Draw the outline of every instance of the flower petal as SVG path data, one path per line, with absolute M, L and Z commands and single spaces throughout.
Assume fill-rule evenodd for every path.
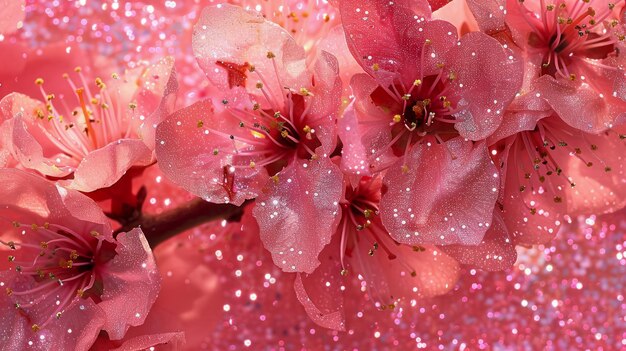
M 499 183 L 497 170 L 491 161 L 485 143 L 476 144 L 457 138 L 441 144 L 435 142 L 416 145 L 407 153 L 406 162 L 407 168 L 403 169 L 401 160 L 390 168 L 384 179 L 384 183 L 388 188 L 381 201 L 381 212 L 384 225 L 397 242 L 409 244 L 431 243 L 443 245 L 458 243 L 468 245 L 480 243 L 492 219 L 492 211 L 496 200 Z
M 353 101 L 338 119 L 337 124 L 338 134 L 342 142 L 342 148 L 341 167 L 344 172 L 359 175 L 370 175 L 368 159 L 365 147 L 362 142 L 359 130 L 360 126 L 354 108 L 354 103 Z
M 102 269 L 102 282 L 103 286 L 102 301 L 97 305 L 105 311 L 107 318 L 104 328 L 112 340 L 117 340 L 122 338 L 130 326 L 142 325 L 152 305 L 156 299 L 160 288 L 160 278 L 152 252 L 141 230 L 137 228 L 127 233 L 122 233 L 117 236 L 116 256 Z
M 517 254 L 514 243 L 509 238 L 508 231 L 499 212 L 494 212 L 494 218 L 492 225 L 479 245 L 457 245 L 441 246 L 442 250 L 462 264 L 488 271 L 499 271 L 511 268 L 517 259 Z
M 166 333 L 147 335 L 134 337 L 124 341 L 122 345 L 110 351 L 123 351 L 148 350 L 155 350 L 162 351 L 171 350 L 173 351 L 182 349 L 185 340 L 184 333 L 180 332 L 173 333 Z
M 505 30 L 505 20 L 506 10 L 505 6 L 506 0 L 466 0 L 469 8 L 476 20 L 481 30 L 488 34 L 493 34 Z
M 210 202 L 241 204 L 247 199 L 256 197 L 261 188 L 266 182 L 269 176 L 263 167 L 250 167 L 250 162 L 258 159 L 252 157 L 246 158 L 238 155 L 238 144 L 227 136 L 245 132 L 227 112 L 216 113 L 211 101 L 207 99 L 175 112 L 158 126 L 156 152 L 160 167 L 164 174 L 175 183 Z M 251 134 L 241 136 L 247 139 L 255 139 Z
M 310 101 L 311 106 L 307 121 L 312 124 L 316 124 L 316 135 L 322 144 L 321 146 L 324 153 L 331 154 L 336 146 L 336 130 L 335 121 L 337 117 L 341 103 L 341 99 L 342 83 L 339 77 L 339 64 L 336 58 L 328 52 L 323 51 L 318 54 L 317 61 L 314 68 L 314 74 L 313 78 L 315 82 L 314 88 L 314 95 Z
M 345 331 L 345 319 L 343 307 L 343 298 L 341 288 L 343 284 L 341 274 L 341 267 L 338 255 L 339 251 L 339 238 L 337 235 L 334 241 L 324 249 L 319 255 L 320 264 L 312 274 L 298 273 L 294 283 L 294 288 L 298 299 L 303 306 L 308 316 L 317 324 L 323 327 L 341 331 Z
M 258 197 L 253 213 L 259 224 L 261 238 L 266 248 L 271 252 L 275 264 L 287 272 L 301 272 L 312 273 L 319 264 L 318 255 L 329 242 L 337 227 L 340 216 L 339 202 L 344 190 L 342 175 L 338 167 L 327 158 L 320 157 L 316 160 L 297 160 L 278 174 L 278 181 L 269 183 L 265 192 Z
M 499 154 L 505 161 L 502 171 L 503 179 L 503 188 L 500 192 L 502 216 L 512 241 L 517 244 L 532 245 L 545 243 L 551 240 L 560 228 L 566 210 L 563 189 L 570 186 L 563 177 L 550 176 L 541 181 L 539 175 L 534 172 L 534 159 L 528 153 L 521 136 L 517 135 L 510 138 L 517 138 L 517 140 L 505 142 L 510 146 Z
M 348 0 L 340 2 L 339 7 L 348 46 L 354 57 L 368 74 L 388 84 L 395 76 L 398 71 L 404 73 L 419 60 L 419 54 L 423 44 L 423 40 L 408 40 L 407 31 L 419 25 L 416 19 L 429 19 L 431 14 L 429 3 L 424 0 L 403 0 L 394 2 L 373 0 Z
M 90 152 L 81 162 L 74 173 L 73 180 L 66 182 L 67 187 L 84 192 L 89 192 L 108 187 L 114 184 L 133 166 L 145 166 L 151 163 L 151 152 L 141 140 L 137 139 L 121 139 L 101 148 Z
M 37 124 L 41 122 L 36 116 L 35 111 L 45 109 L 43 103 L 19 93 L 11 93 L 0 100 L 0 113 L 3 124 L 5 141 L 8 145 L 8 150 L 16 161 L 26 168 L 35 170 L 45 175 L 56 177 L 64 177 L 71 173 L 76 163 L 64 154 L 52 143 L 40 143 L 48 140 Z
M 0 313 L 3 317 L 0 321 L 0 343 L 5 350 L 24 350 L 28 349 L 45 350 L 55 349 L 60 350 L 88 350 L 96 339 L 105 321 L 104 313 L 95 304 L 91 299 L 77 300 L 65 309 L 61 318 L 53 321 L 36 333 L 31 329 L 32 324 L 25 315 L 18 313 L 13 302 L 7 294 L 3 293 L 0 297 Z M 15 278 L 16 272 L 0 271 L 0 286 L 8 285 L 10 280 Z
M 16 169 L 0 169 L 0 207 L 11 209 L 10 219 L 23 223 L 37 223 L 41 224 L 45 222 L 62 224 L 66 227 L 87 235 L 90 231 L 94 230 L 103 235 L 110 235 L 112 230 L 108 219 L 97 204 L 86 196 L 74 190 L 63 188 L 37 175 Z
M 456 75 L 456 79 L 452 82 L 450 95 L 455 96 L 458 102 L 456 108 L 461 111 L 455 115 L 462 121 L 454 124 L 456 128 L 463 137 L 473 140 L 480 140 L 486 138 L 496 130 L 501 123 L 505 108 L 522 86 L 523 78 L 523 69 L 522 62 L 514 57 L 494 39 L 480 32 L 472 32 L 465 35 L 461 38 L 459 44 L 448 52 L 446 62 L 451 73 Z
M 261 105 L 267 104 L 263 94 L 256 86 L 257 82 L 262 81 L 270 96 L 278 97 L 283 95 L 284 87 L 299 89 L 307 86 L 310 78 L 306 72 L 305 51 L 300 47 L 286 30 L 274 23 L 267 21 L 257 12 L 247 11 L 237 6 L 226 4 L 208 7 L 203 10 L 197 23 L 194 28 L 193 39 L 193 50 L 200 66 L 205 72 L 210 81 L 221 89 L 229 99 L 229 90 L 246 88 L 248 93 L 256 95 Z M 250 72 L 253 66 L 256 73 Z
M 548 75 L 545 75 L 537 79 L 536 86 L 537 92 L 541 94 L 547 101 L 558 115 L 562 119 L 571 126 L 588 133 L 597 133 L 610 128 L 618 121 L 623 122 L 626 118 L 626 102 L 609 94 L 604 95 L 595 90 L 591 85 L 574 82 L 563 79 L 558 80 Z
M 374 301 L 380 303 L 380 308 L 395 307 L 395 303 L 399 300 L 406 303 L 412 299 L 431 297 L 444 294 L 453 289 L 459 277 L 460 268 L 458 263 L 439 248 L 430 245 L 422 246 L 396 245 L 392 243 L 395 257 L 391 259 L 381 251 L 372 255 L 365 255 L 371 245 L 363 240 L 353 253 L 355 257 L 349 261 L 353 267 L 354 272 L 362 276 L 367 283 L 368 293 Z
M 174 109 L 176 101 L 178 89 L 177 75 L 174 66 L 174 59 L 171 57 L 165 57 L 155 64 L 146 69 L 140 77 L 140 88 L 136 95 L 138 110 L 136 113 L 146 115 L 146 119 L 139 127 L 139 134 L 144 142 L 150 150 L 154 150 L 155 146 L 155 133 L 157 125 L 167 117 Z

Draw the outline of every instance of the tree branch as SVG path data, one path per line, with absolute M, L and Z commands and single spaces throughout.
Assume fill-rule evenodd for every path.
M 115 235 L 132 230 L 133 228 L 140 227 L 152 248 L 172 237 L 184 231 L 205 223 L 219 219 L 236 220 L 243 214 L 243 210 L 247 203 L 237 206 L 230 204 L 220 204 L 210 203 L 198 198 L 196 198 L 186 203 L 157 215 L 143 215 L 132 221 L 124 224 L 122 227 L 115 231 Z

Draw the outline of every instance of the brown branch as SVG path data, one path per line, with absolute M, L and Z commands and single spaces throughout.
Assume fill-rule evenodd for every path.
M 236 220 L 242 215 L 246 202 L 240 206 L 236 206 L 231 204 L 216 204 L 207 202 L 199 198 L 197 198 L 186 203 L 157 215 L 143 215 L 136 219 L 124 224 L 122 227 L 115 231 L 115 234 L 132 230 L 133 228 L 140 227 L 152 248 L 172 237 L 184 231 L 205 223 L 219 219 Z

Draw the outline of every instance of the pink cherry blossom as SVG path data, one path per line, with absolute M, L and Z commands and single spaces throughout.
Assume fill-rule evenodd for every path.
M 614 9 L 617 4 L 607 1 L 597 1 L 569 0 L 556 2 L 550 1 L 524 1 L 507 0 L 490 2 L 472 7 L 480 25 L 486 30 L 495 30 L 494 35 L 502 31 L 504 18 L 508 31 L 506 36 L 498 35 L 502 40 L 507 41 L 512 48 L 519 49 L 526 64 L 526 69 L 532 71 L 532 90 L 545 98 L 561 119 L 573 127 L 586 132 L 597 133 L 612 127 L 617 124 L 626 117 L 626 103 L 622 92 L 626 75 L 621 67 L 623 59 L 620 47 L 624 37 L 620 31 L 618 18 Z
M 316 265 L 315 258 L 324 245 L 328 243 L 330 236 L 318 236 L 309 219 L 293 213 L 315 213 L 310 219 L 332 226 L 342 189 L 340 171 L 328 158 L 336 144 L 334 119 L 339 110 L 341 83 L 338 77 L 336 58 L 323 51 L 312 66 L 307 65 L 304 51 L 284 29 L 266 20 L 258 14 L 229 5 L 205 8 L 195 29 L 194 49 L 201 65 L 213 83 L 224 91 L 221 107 L 214 107 L 209 100 L 202 101 L 175 113 L 159 126 L 157 133 L 157 155 L 164 173 L 174 181 L 208 201 L 240 204 L 246 199 L 258 197 L 258 201 L 269 206 L 258 206 L 255 214 L 261 226 L 261 235 L 290 235 L 290 240 L 279 240 L 282 246 L 291 246 L 292 240 L 317 240 L 316 248 L 296 259 L 278 260 L 286 270 L 311 272 Z M 274 253 L 283 251 L 276 247 Z
M 58 187 L 39 176 L 14 169 L 2 169 L 0 179 L 3 203 L 0 215 L 2 226 L 1 254 L 9 266 L 0 271 L 0 285 L 3 289 L 0 307 L 4 316 L 0 336 L 2 344 L 12 349 L 28 348 L 34 341 L 38 350 L 52 348 L 86 350 L 94 342 L 100 330 L 105 330 L 111 339 L 121 339 L 129 327 L 143 322 L 158 293 L 160 280 L 151 251 L 140 229 L 135 229 L 127 233 L 121 233 L 114 238 L 109 222 L 100 209 L 93 201 L 78 192 Z
M 503 137 L 491 147 L 494 160 L 500 166 L 503 179 L 499 202 L 501 207 L 503 220 L 513 242 L 530 245 L 547 242 L 552 239 L 565 219 L 565 215 L 571 216 L 575 214 L 613 212 L 626 205 L 626 195 L 624 188 L 625 160 L 621 153 L 608 150 L 618 150 L 624 146 L 623 136 L 615 131 L 611 130 L 598 134 L 589 133 L 572 128 L 552 112 L 545 117 L 538 113 L 532 115 L 521 111 L 517 113 L 506 113 L 502 131 L 495 134 Z M 524 121 L 524 123 L 515 122 L 516 119 Z M 504 127 L 512 123 L 514 127 Z
M 391 5 L 385 2 L 370 1 L 362 2 L 343 1 L 341 6 L 343 23 L 350 48 L 354 56 L 369 76 L 355 75 L 352 81 L 356 101 L 354 106 L 363 142 L 368 150 L 376 150 L 370 157 L 370 163 L 385 166 L 397 159 L 397 154 L 405 154 L 407 149 L 426 135 L 436 136 L 443 142 L 456 134 L 474 140 L 481 140 L 494 132 L 500 123 L 503 109 L 512 98 L 521 84 L 520 62 L 512 58 L 500 44 L 481 33 L 470 33 L 462 37 L 457 46 L 456 29 L 449 23 L 437 20 L 428 21 L 429 12 L 416 13 L 395 3 Z M 359 14 L 362 10 L 372 14 L 364 19 Z M 415 18 L 426 18 L 418 23 Z
M 96 91 L 91 90 L 80 68 L 76 68 L 77 81 L 69 75 L 64 76 L 75 97 L 57 96 L 44 90 L 44 79 L 37 79 L 44 102 L 16 93 L 4 97 L 0 103 L 6 147 L 21 167 L 33 170 L 50 177 L 67 179 L 62 182 L 71 188 L 86 192 L 108 187 L 120 179 L 131 166 L 146 166 L 154 161 L 154 132 L 156 125 L 173 107 L 177 85 L 171 59 L 167 58 L 147 68 L 134 70 L 123 77 L 114 74 L 112 80 L 106 83 L 98 77 L 95 81 Z
M 457 41 L 456 28 L 444 21 L 430 19 L 428 5 L 421 2 L 411 2 L 411 6 L 381 1 L 342 1 L 340 8 L 350 50 L 368 74 L 354 75 L 351 84 L 356 98 L 339 122 L 339 134 L 343 141 L 344 169 L 357 174 L 366 174 L 389 168 L 384 180 L 389 188 L 382 200 L 381 210 L 383 221 L 397 241 L 410 244 L 427 243 L 450 244 L 457 243 L 478 244 L 490 224 L 498 187 L 497 171 L 491 162 L 484 142 L 475 144 L 468 140 L 479 141 L 493 133 L 500 124 L 504 109 L 522 84 L 521 64 L 496 41 L 481 33 L 468 33 Z
M 367 292 L 379 309 L 394 308 L 398 305 L 405 306 L 412 300 L 444 294 L 453 288 L 459 275 L 459 264 L 440 249 L 432 245 L 418 246 L 411 246 L 398 243 L 383 226 L 380 216 L 382 177 L 378 176 L 374 178 L 364 177 L 355 181 L 354 185 L 348 184 L 344 197 L 341 202 L 341 218 L 332 242 L 323 250 L 319 257 L 321 263 L 312 274 L 298 273 L 295 283 L 296 294 L 310 318 L 318 324 L 327 328 L 345 330 L 345 314 L 352 311 L 344 311 L 341 286 L 351 286 L 345 280 L 361 278 L 367 287 Z M 307 242 L 301 242 L 295 250 L 307 250 Z

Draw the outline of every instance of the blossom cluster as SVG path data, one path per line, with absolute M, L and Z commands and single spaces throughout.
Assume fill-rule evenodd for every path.
M 614 212 L 626 206 L 626 95 L 624 2 L 599 0 L 468 0 L 450 12 L 447 1 L 406 0 L 242 1 L 210 5 L 201 11 L 189 39 L 194 55 L 209 84 L 202 96 L 177 102 L 179 81 L 173 57 L 164 57 L 151 64 L 139 63 L 124 74 L 112 74 L 110 79 L 97 78 L 96 69 L 76 68 L 50 89 L 43 76 L 34 82 L 40 97 L 10 92 L 0 100 L 0 251 L 0 308 L 2 315 L 0 341 L 11 349 L 25 348 L 38 338 L 63 349 L 89 349 L 95 343 L 125 342 L 127 348 L 182 343 L 182 335 L 145 328 L 145 336 L 124 337 L 130 326 L 140 326 L 157 298 L 160 279 L 151 249 L 161 241 L 151 232 L 142 233 L 141 196 L 132 193 L 130 184 L 155 162 L 168 179 L 206 202 L 223 205 L 223 218 L 244 223 L 249 235 L 258 235 L 278 268 L 294 274 L 294 291 L 309 317 L 320 326 L 345 331 L 344 297 L 348 280 L 359 280 L 373 303 L 382 310 L 412 305 L 416 300 L 444 294 L 454 288 L 462 264 L 489 271 L 509 269 L 517 259 L 515 247 L 549 243 L 564 222 L 579 214 Z M 229 218 L 233 208 L 240 208 L 239 218 Z M 151 229 L 170 232 L 170 224 Z M 21 16 L 19 7 L 6 15 Z M 57 97 L 53 89 L 70 91 Z

